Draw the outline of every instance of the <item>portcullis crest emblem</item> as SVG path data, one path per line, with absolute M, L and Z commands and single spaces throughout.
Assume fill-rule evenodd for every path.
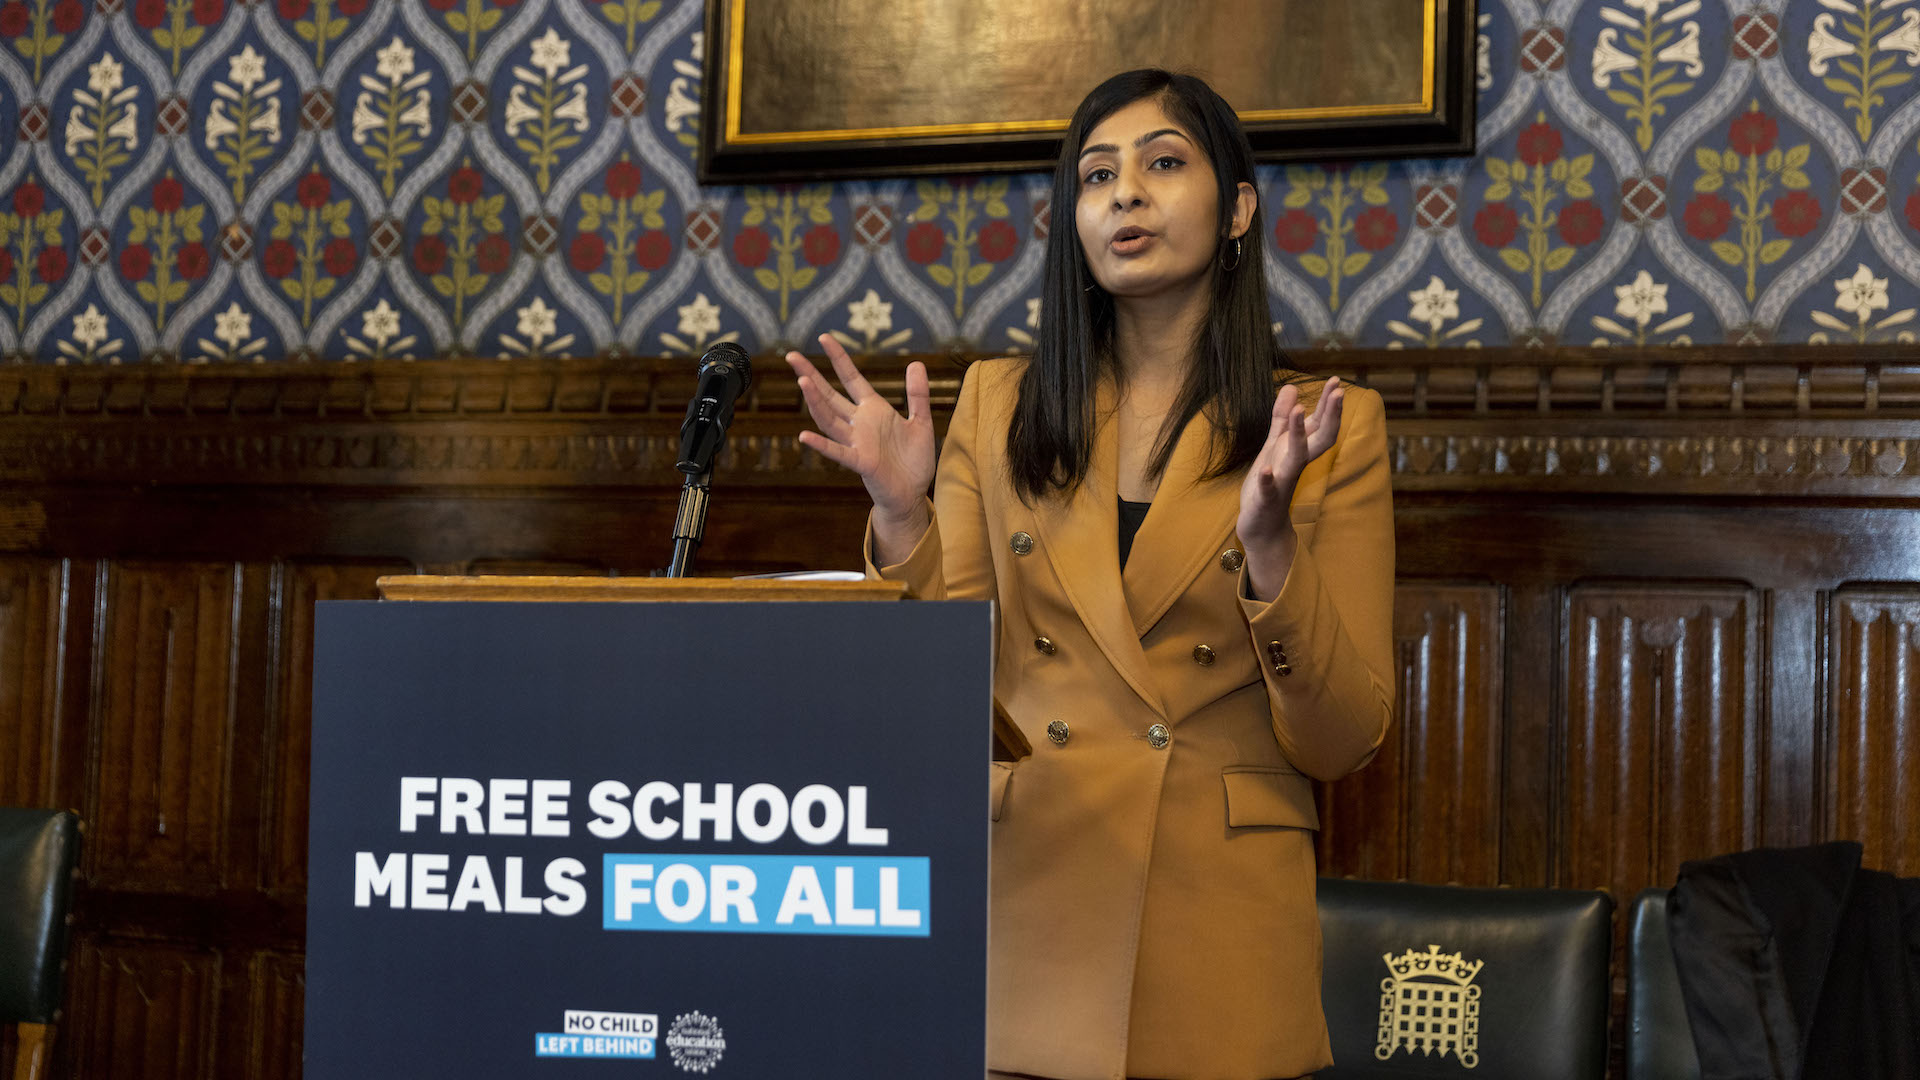
M 1481 988 L 1472 982 L 1484 966 L 1484 961 L 1466 961 L 1460 953 L 1441 954 L 1437 945 L 1429 945 L 1425 954 L 1409 950 L 1399 956 L 1384 954 L 1382 958 L 1392 974 L 1381 982 L 1381 1008 L 1375 1057 L 1385 1061 L 1401 1049 L 1429 1056 L 1453 1054 L 1466 1069 L 1477 1067 Z

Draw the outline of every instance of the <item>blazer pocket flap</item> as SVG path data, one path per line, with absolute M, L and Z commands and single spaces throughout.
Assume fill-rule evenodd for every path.
M 1319 825 L 1317 811 L 1310 782 L 1301 774 L 1280 768 L 1256 766 L 1233 766 L 1223 769 L 1229 826 L 1281 826 L 1317 830 Z
M 993 762 L 990 772 L 990 791 L 989 795 L 990 819 L 996 821 L 1000 819 L 1003 801 L 1013 768 L 1012 763 L 1000 762 Z

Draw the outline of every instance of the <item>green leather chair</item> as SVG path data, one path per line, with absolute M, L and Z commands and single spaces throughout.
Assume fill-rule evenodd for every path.
M 1633 900 L 1628 917 L 1626 1071 L 1627 1080 L 1700 1080 L 1701 1072 L 1670 943 L 1666 888 L 1648 888 Z
M 81 820 L 71 812 L 38 809 L 0 808 L 0 1024 L 17 1026 L 18 1048 L 11 1076 L 16 1080 L 39 1080 L 45 1070 L 62 994 L 67 936 L 67 920 L 80 848 Z
M 1567 889 L 1482 888 L 1320 878 L 1317 897 L 1323 937 L 1322 994 L 1335 1065 L 1317 1074 L 1320 1080 L 1606 1080 L 1612 901 L 1604 892 Z

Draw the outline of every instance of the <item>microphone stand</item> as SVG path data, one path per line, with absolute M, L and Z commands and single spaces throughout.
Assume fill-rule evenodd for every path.
M 666 576 L 675 578 L 686 577 L 694 554 L 702 539 L 709 506 L 709 489 L 711 468 L 704 472 L 687 476 L 683 484 L 679 506 L 673 529 L 674 547 Z
M 693 556 L 702 539 L 709 506 L 709 489 L 714 461 L 723 454 L 726 428 L 733 416 L 735 402 L 751 383 L 751 363 L 747 352 L 735 342 L 720 342 L 708 350 L 701 360 L 695 394 L 680 430 L 677 469 L 686 475 L 673 529 L 673 553 L 665 577 L 687 578 Z

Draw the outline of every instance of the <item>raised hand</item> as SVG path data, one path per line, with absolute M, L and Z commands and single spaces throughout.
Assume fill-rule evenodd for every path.
M 802 444 L 858 474 L 874 502 L 876 538 L 882 550 L 898 546 L 890 541 L 905 541 L 908 551 L 926 527 L 928 519 L 925 497 L 934 477 L 936 457 L 928 378 L 924 365 L 916 360 L 906 370 L 907 415 L 903 417 L 859 372 L 848 353 L 830 334 L 819 337 L 845 392 L 837 391 L 800 352 L 789 352 L 785 358 L 798 378 L 799 386 L 817 430 L 800 434 Z
M 1311 416 L 1300 406 L 1298 388 L 1290 383 L 1281 389 L 1274 406 L 1269 436 L 1243 482 L 1237 532 L 1246 549 L 1249 578 L 1256 598 L 1271 600 L 1284 582 L 1294 554 L 1294 533 L 1288 511 L 1299 479 L 1306 466 L 1333 446 L 1338 434 L 1345 389 L 1337 378 L 1329 379 Z

